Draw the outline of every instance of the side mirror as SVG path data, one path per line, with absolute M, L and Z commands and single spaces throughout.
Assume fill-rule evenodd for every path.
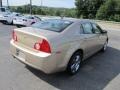
M 100 33 L 105 34 L 108 32 L 106 30 L 101 30 L 103 31 Z

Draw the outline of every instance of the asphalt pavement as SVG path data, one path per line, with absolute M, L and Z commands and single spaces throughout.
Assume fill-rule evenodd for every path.
M 7 25 L 4 25 L 0 23 L 0 90 L 56 90 L 60 89 L 61 90 L 104 90 L 120 90 L 120 45 L 120 31 L 118 30 L 110 29 L 108 30 L 109 38 L 109 43 L 107 51 L 104 53 L 102 53 L 100 52 L 89 58 L 85 61 L 83 63 L 79 73 L 77 75 L 71 76 L 70 76 L 65 72 L 56 73 L 56 74 L 47 75 L 40 71 L 27 66 L 23 64 L 17 60 L 12 57 L 10 53 L 10 45 L 9 43 L 11 38 L 11 34 L 13 29 L 17 27 L 13 26 Z

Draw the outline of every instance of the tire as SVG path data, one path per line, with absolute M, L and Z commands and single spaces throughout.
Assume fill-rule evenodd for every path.
M 11 25 L 12 22 L 8 21 L 6 21 L 7 23 L 7 25 Z
M 102 49 L 100 50 L 103 52 L 105 52 L 107 49 L 108 42 L 107 40 L 104 44 Z
M 8 22 L 9 25 L 13 25 L 13 20 L 10 22 Z
M 15 26 L 18 28 L 22 28 L 22 26 L 18 25 Z
M 71 75 L 75 75 L 80 69 L 82 58 L 81 59 L 82 56 L 80 52 L 77 52 L 73 54 L 68 64 L 67 68 L 67 72 Z
M 36 22 L 32 22 L 31 25 L 32 25 Z
M 7 25 L 7 21 L 3 21 L 2 23 L 6 25 Z

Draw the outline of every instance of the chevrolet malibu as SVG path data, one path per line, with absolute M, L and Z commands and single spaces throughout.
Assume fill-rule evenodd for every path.
M 11 44 L 11 52 L 14 58 L 18 59 L 19 60 L 25 64 L 32 67 L 42 71 L 48 74 L 66 70 L 68 73 L 73 75 L 77 73 L 80 69 L 81 63 L 83 61 L 92 55 L 99 51 L 105 51 L 107 48 L 108 40 L 107 31 L 103 30 L 95 23 L 93 21 L 81 19 L 49 19 L 51 20 L 46 20 L 36 23 L 31 27 L 27 27 L 15 29 L 13 30 L 12 39 L 10 42 Z

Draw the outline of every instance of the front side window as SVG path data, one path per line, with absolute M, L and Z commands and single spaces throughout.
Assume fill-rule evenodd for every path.
M 61 32 L 62 31 L 70 25 L 72 24 L 72 22 L 67 20 L 57 19 L 49 19 L 47 20 L 41 21 L 32 25 L 32 27 L 33 27 L 45 30 L 53 31 L 57 32 Z
M 86 23 L 82 24 L 84 30 L 84 34 L 93 34 L 93 32 L 92 27 L 90 23 Z
M 101 30 L 97 24 L 92 23 L 93 29 L 95 34 L 100 34 L 101 32 Z

